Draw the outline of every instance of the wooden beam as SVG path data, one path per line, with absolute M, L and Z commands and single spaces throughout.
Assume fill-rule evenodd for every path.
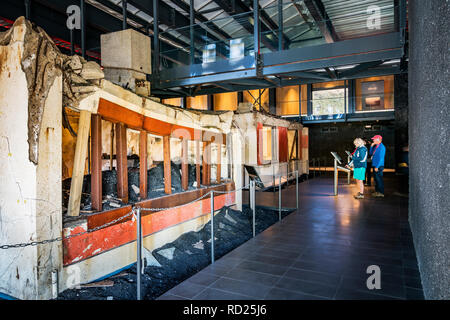
M 126 128 L 123 123 L 118 123 L 115 125 L 116 133 L 115 132 L 116 140 L 116 156 L 117 178 L 117 184 L 118 196 L 124 203 L 128 203 L 128 178 L 127 155 L 127 149 Z
M 91 157 L 92 161 L 91 184 L 91 193 L 92 209 L 96 211 L 102 211 L 102 120 L 100 115 L 96 114 L 91 114 Z
M 294 148 L 297 144 L 298 138 L 297 139 L 298 135 L 298 131 L 296 129 L 295 132 L 294 138 L 292 144 L 291 150 L 289 156 L 289 160 L 291 160 L 293 156 Z
M 212 144 L 211 142 L 207 142 L 207 184 L 208 186 L 211 185 L 211 173 L 212 155 Z
M 200 143 L 201 142 L 197 140 L 195 143 L 196 143 L 196 174 L 197 188 L 200 188 L 201 186 L 201 175 L 200 171 L 201 165 L 200 167 L 201 161 Z
M 91 113 L 85 110 L 81 110 L 80 115 L 77 136 L 76 146 L 75 150 L 73 171 L 72 175 L 70 192 L 68 208 L 68 216 L 79 216 L 80 205 L 81 201 L 82 187 L 83 182 L 88 144 L 89 133 L 91 117 Z
M 112 172 L 113 168 L 113 162 L 114 144 L 114 125 L 115 124 L 111 123 L 110 140 L 110 169 Z
M 147 136 L 147 132 L 142 130 L 141 132 L 140 130 L 139 144 L 139 148 L 140 170 L 140 199 L 146 199 L 147 197 L 147 190 L 148 188 L 147 183 L 148 175 L 147 160 L 148 156 L 147 151 L 147 144 L 148 140 Z
M 221 172 L 222 154 L 222 144 L 218 143 L 217 146 L 217 163 L 216 178 L 216 182 L 217 184 L 221 183 Z
M 211 184 L 211 142 L 209 141 L 204 141 L 203 144 L 203 169 L 202 180 L 202 184 L 208 186 Z
M 172 193 L 171 186 L 171 166 L 170 145 L 170 136 L 164 136 L 163 139 L 163 143 L 164 163 L 164 186 L 165 192 L 166 194 L 170 194 Z
M 188 140 L 183 138 L 182 143 L 182 156 L 181 169 L 182 173 L 181 174 L 182 184 L 182 188 L 187 191 L 189 184 L 189 179 L 188 160 Z
M 150 133 L 161 136 L 171 135 L 174 138 L 186 138 L 185 135 L 189 135 L 189 140 L 203 140 L 203 133 L 209 132 L 208 137 L 212 135 L 217 135 L 217 133 L 196 129 L 167 122 L 145 116 L 135 111 L 128 109 L 110 101 L 100 98 L 98 108 L 98 112 L 102 117 L 102 119 L 116 123 L 120 122 L 124 124 L 129 128 L 136 130 L 144 130 Z M 226 138 L 226 134 L 222 134 L 223 142 Z

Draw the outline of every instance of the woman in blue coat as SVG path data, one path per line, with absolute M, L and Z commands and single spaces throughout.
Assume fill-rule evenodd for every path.
M 368 150 L 365 146 L 365 141 L 359 137 L 354 140 L 354 145 L 357 147 L 353 154 L 351 162 L 348 165 L 353 166 L 354 170 L 353 176 L 357 183 L 359 191 L 354 197 L 357 199 L 364 199 L 364 184 L 363 182 L 365 178 L 365 173 L 367 165 Z

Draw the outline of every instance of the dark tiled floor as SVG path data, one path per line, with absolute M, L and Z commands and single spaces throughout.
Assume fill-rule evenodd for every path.
M 422 287 L 407 218 L 408 199 L 393 195 L 394 176 L 385 175 L 387 197 L 383 199 L 374 199 L 369 196 L 373 189 L 366 189 L 366 200 L 356 200 L 351 196 L 355 191 L 355 186 L 339 185 L 339 196 L 334 197 L 331 177 L 316 178 L 300 184 L 300 209 L 255 237 L 187 280 L 165 293 L 160 299 L 205 299 L 224 300 L 259 299 L 290 299 L 294 300 L 315 299 L 423 299 Z M 366 272 L 369 265 L 378 265 L 381 271 L 381 289 L 368 290 L 366 283 L 369 276 Z M 275 207 L 278 203 L 278 193 L 267 192 L 257 194 L 257 204 Z M 295 186 L 291 186 L 282 193 L 283 207 L 295 207 Z

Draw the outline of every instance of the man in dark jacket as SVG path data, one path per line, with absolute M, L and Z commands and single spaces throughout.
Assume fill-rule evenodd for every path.
M 372 166 L 374 170 L 375 192 L 371 195 L 374 197 L 384 197 L 384 185 L 383 176 L 384 164 L 386 149 L 382 142 L 382 136 L 376 135 L 372 138 L 373 142 L 369 150 L 369 154 L 372 158 Z

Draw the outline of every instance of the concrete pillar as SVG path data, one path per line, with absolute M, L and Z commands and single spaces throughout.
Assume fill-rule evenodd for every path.
M 9 46 L 0 46 L 0 86 L 1 90 L 0 101 L 1 108 L 0 117 L 0 175 L 2 181 L 0 185 L 0 210 L 1 214 L 0 233 L 0 244 L 26 243 L 60 237 L 62 231 L 61 174 L 62 170 L 61 166 L 62 122 L 61 118 L 62 102 L 62 76 L 57 76 L 50 88 L 46 99 L 40 128 L 38 165 L 33 164 L 29 159 L 28 130 L 28 88 L 25 74 L 22 70 L 21 61 L 23 51 L 23 37 L 26 32 L 23 24 L 13 35 L 14 39 Z M 60 273 L 62 269 L 62 248 L 60 240 L 46 244 L 0 250 L 0 292 L 19 299 L 52 299 L 51 271 L 56 270 Z
M 450 118 L 450 90 L 449 86 L 450 72 L 450 33 L 450 2 L 438 0 L 428 1 L 409 1 L 409 37 L 410 41 L 409 76 L 409 160 L 410 164 L 409 173 L 410 180 L 409 201 L 409 219 L 419 266 L 425 299 L 450 299 L 450 275 L 449 271 L 450 251 L 450 217 L 449 213 L 450 203 L 450 153 L 446 150 L 450 142 L 449 128 Z

